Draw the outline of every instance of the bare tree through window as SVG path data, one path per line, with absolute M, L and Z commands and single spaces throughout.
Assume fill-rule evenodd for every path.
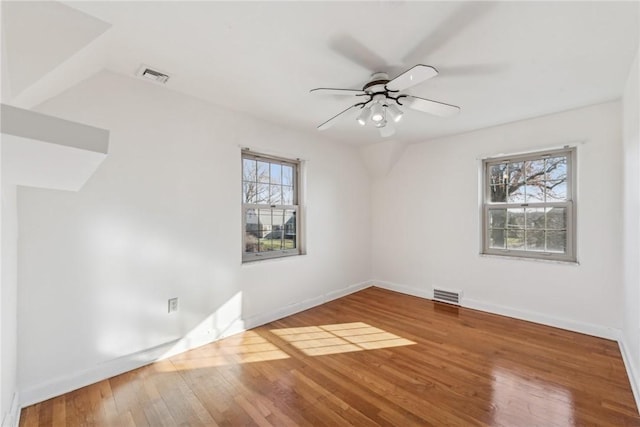
M 285 254 L 297 248 L 297 231 L 296 214 L 298 209 L 297 202 L 297 190 L 296 185 L 297 163 L 250 154 L 244 154 L 242 165 L 242 190 L 245 230 L 244 243 L 244 253 L 275 256 L 279 253 Z
M 536 253 L 545 255 L 556 254 L 560 257 L 573 257 L 568 252 L 572 224 L 571 157 L 571 151 L 525 156 L 509 159 L 494 159 L 485 162 L 485 233 L 484 252 L 503 253 L 537 256 Z

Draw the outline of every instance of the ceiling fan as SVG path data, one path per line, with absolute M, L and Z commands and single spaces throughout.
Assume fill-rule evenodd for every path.
M 365 126 L 369 120 L 378 128 L 381 136 L 386 137 L 393 135 L 395 131 L 393 124 L 399 122 L 403 114 L 401 107 L 411 108 L 415 110 L 443 117 L 455 115 L 460 111 L 460 107 L 410 95 L 400 92 L 436 76 L 438 72 L 434 67 L 418 64 L 391 80 L 386 73 L 379 72 L 372 74 L 370 81 L 363 86 L 362 90 L 326 88 L 312 88 L 311 93 L 319 94 L 349 96 L 361 97 L 361 100 L 318 126 L 318 130 L 325 130 L 332 126 L 348 112 L 357 109 L 361 110 L 356 120 L 360 125 Z

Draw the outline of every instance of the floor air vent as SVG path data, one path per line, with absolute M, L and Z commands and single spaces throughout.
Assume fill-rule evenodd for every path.
M 451 304 L 460 305 L 461 293 L 460 291 L 453 291 L 436 288 L 434 288 L 434 300 Z

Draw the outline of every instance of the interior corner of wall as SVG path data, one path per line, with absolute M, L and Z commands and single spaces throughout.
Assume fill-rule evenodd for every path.
M 397 140 L 389 140 L 366 146 L 361 149 L 361 155 L 367 170 L 371 177 L 376 178 L 383 178 L 392 170 L 394 166 L 401 158 L 408 144 Z

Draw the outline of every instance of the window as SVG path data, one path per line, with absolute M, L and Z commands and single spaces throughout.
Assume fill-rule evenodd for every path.
M 527 155 L 488 159 L 483 162 L 484 169 L 483 238 L 483 253 L 501 255 L 571 261 L 575 261 L 575 210 L 573 199 L 575 192 L 575 149 L 566 149 Z
M 282 159 L 249 152 L 244 150 L 242 156 L 243 241 L 243 261 L 248 261 L 286 256 L 299 254 L 299 193 L 298 189 L 299 161 Z

